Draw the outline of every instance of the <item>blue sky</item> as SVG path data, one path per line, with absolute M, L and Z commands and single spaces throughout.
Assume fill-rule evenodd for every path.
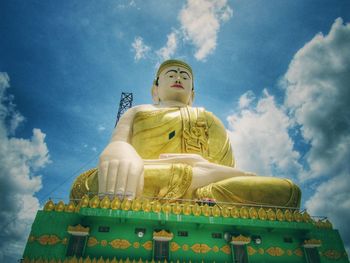
M 108 142 L 114 127 L 121 91 L 134 93 L 134 105 L 151 103 L 150 89 L 157 65 L 166 58 L 180 58 L 192 65 L 195 75 L 195 106 L 202 106 L 221 118 L 230 134 L 238 167 L 264 175 L 287 177 L 299 184 L 303 191 L 302 206 L 312 214 L 328 216 L 339 230 L 348 249 L 350 245 L 349 208 L 350 168 L 348 162 L 350 158 L 350 96 L 348 86 L 350 82 L 350 1 L 307 1 L 303 0 L 285 1 L 274 0 L 268 1 L 94 1 L 13 1 L 0 2 L 0 168 L 1 208 L 0 219 L 6 230 L 0 238 L 0 261 L 19 258 L 36 210 L 50 197 L 67 201 L 70 184 L 78 173 L 95 166 L 99 155 Z

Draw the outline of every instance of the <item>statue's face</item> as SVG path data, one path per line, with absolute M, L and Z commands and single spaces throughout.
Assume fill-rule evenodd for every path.
M 191 98 L 192 94 L 192 76 L 190 72 L 186 69 L 180 66 L 169 66 L 160 72 L 158 83 L 158 94 L 160 101 L 173 101 L 180 102 L 184 104 L 188 104 Z

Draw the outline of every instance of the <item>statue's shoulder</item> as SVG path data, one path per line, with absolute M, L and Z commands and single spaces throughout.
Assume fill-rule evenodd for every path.
M 158 108 L 151 104 L 141 104 L 143 105 L 138 105 L 131 108 L 129 110 L 133 112 L 134 114 L 140 112 L 146 111 L 150 111 L 158 109 Z
M 157 109 L 154 105 L 150 104 L 141 104 L 143 105 L 138 105 L 131 108 L 126 111 L 125 114 L 130 116 L 134 116 L 139 113 L 152 111 Z
M 132 122 L 137 114 L 143 112 L 154 110 L 156 108 L 152 105 L 148 104 L 143 104 L 145 105 L 138 105 L 130 108 L 122 115 L 120 120 L 119 123 L 123 124 Z
M 222 122 L 215 114 L 210 111 L 208 111 L 203 108 L 205 116 L 206 116 L 207 122 L 209 126 L 209 127 L 213 125 L 218 126 L 222 126 L 222 127 L 224 126 Z

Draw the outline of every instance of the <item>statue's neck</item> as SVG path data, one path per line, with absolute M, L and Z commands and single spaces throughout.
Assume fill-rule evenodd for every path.
M 187 105 L 178 101 L 174 101 L 168 100 L 170 101 L 159 101 L 161 102 L 157 105 L 160 107 L 186 107 Z

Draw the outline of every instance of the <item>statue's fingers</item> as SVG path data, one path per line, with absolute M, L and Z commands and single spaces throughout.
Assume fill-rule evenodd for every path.
M 244 175 L 249 176 L 257 176 L 257 174 L 252 172 L 244 172 Z
M 99 194 L 103 194 L 106 193 L 107 176 L 108 168 L 108 161 L 103 161 L 105 162 L 100 162 L 99 167 L 98 175 L 99 187 Z
M 118 173 L 116 182 L 115 187 L 115 191 L 116 195 L 120 198 L 123 198 L 125 194 L 125 190 L 127 182 L 129 169 L 129 162 L 121 161 L 119 163 L 118 169 Z
M 142 172 L 143 172 L 143 165 L 138 166 L 136 165 L 131 165 L 125 191 L 125 196 L 130 199 L 134 199 L 136 195 L 138 185 L 139 185 Z
M 169 156 L 170 154 L 163 153 L 159 155 L 159 159 L 165 159 L 171 157 Z
M 118 170 L 119 164 L 119 160 L 113 160 L 109 162 L 107 175 L 106 192 L 107 194 L 114 195 L 115 187 L 117 179 Z

